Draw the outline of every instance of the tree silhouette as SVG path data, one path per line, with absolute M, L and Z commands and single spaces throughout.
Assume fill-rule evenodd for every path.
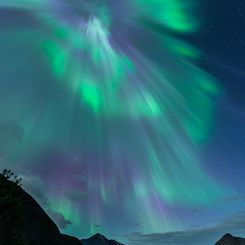
M 24 238 L 23 230 L 24 220 L 23 220 L 21 196 L 19 194 L 19 188 L 21 187 L 21 183 L 22 179 L 20 178 L 10 170 L 4 169 L 0 175 L 0 245 L 26 245 L 27 243 Z

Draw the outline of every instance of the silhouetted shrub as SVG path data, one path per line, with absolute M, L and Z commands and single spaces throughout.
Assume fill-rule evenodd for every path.
M 24 238 L 23 230 L 23 226 L 24 222 L 23 223 L 22 206 L 21 197 L 18 191 L 21 185 L 21 179 L 10 170 L 4 169 L 0 175 L 0 245 L 26 245 L 27 243 Z

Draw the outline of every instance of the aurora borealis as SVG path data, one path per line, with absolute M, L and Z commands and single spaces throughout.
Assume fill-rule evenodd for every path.
M 38 199 L 42 206 L 56 222 L 62 221 L 60 225 L 61 231 L 80 237 L 88 236 L 98 232 L 108 235 L 113 234 L 121 235 L 139 232 L 144 233 L 161 233 L 188 229 L 199 221 L 206 226 L 210 217 L 224 218 L 224 213 L 232 214 L 235 209 L 240 210 L 244 202 L 221 205 L 221 201 L 241 194 L 239 188 L 218 176 L 215 162 L 209 159 L 214 137 L 220 100 L 225 97 L 226 89 L 218 78 L 201 63 L 207 56 L 203 49 L 191 41 L 202 29 L 205 22 L 203 16 L 207 7 L 203 1 L 191 0 L 12 0 L 0 0 L 0 167 L 9 167 L 23 177 L 25 188 Z M 198 210 L 207 207 L 198 217 L 193 217 L 193 210 Z

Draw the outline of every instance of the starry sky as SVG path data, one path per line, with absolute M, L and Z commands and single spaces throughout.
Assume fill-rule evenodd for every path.
M 165 241 L 167 245 L 189 244 L 198 245 L 211 244 L 226 232 L 232 232 L 236 235 L 245 236 L 245 166 L 244 162 L 245 142 L 245 1 L 215 0 L 89 0 L 0 0 L 0 169 L 10 168 L 23 178 L 23 188 L 34 196 L 63 232 L 82 238 L 98 232 L 127 244 L 160 245 Z

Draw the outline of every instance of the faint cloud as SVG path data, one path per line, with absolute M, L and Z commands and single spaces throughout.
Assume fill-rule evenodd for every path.
M 48 208 L 49 206 L 49 202 L 44 191 L 45 189 L 45 185 L 44 183 L 39 177 L 28 174 L 25 173 L 18 176 L 22 178 L 23 186 L 22 186 L 25 191 L 32 195 L 39 204 L 44 208 Z
M 63 229 L 67 227 L 67 225 L 71 225 L 73 223 L 69 220 L 65 219 L 65 216 L 64 218 L 63 214 L 60 213 L 49 209 L 48 211 L 47 209 L 47 212 L 51 218 L 52 220 L 53 218 L 53 220 L 59 228 Z
M 103 226 L 99 224 L 95 224 L 94 227 L 97 228 L 101 228 Z
M 45 189 L 45 184 L 39 177 L 26 173 L 19 175 L 23 180 L 23 189 L 32 195 L 35 199 L 45 210 L 50 217 L 56 224 L 60 229 L 66 228 L 68 224 L 69 225 L 73 223 L 69 220 L 65 219 L 65 218 L 62 213 L 58 212 L 55 211 L 51 209 L 50 204 L 47 197 L 45 193 L 46 187 Z
M 229 196 L 224 199 L 224 202 L 234 202 L 241 201 L 245 202 L 245 195 L 231 195 L 233 196 Z
M 71 201 L 78 202 L 82 200 L 86 195 L 86 193 L 82 191 L 71 191 L 66 193 L 67 198 L 71 200 Z
M 12 121 L 3 121 L 5 122 L 0 122 L 0 143 L 11 139 L 15 139 L 19 141 L 21 141 L 22 138 L 24 133 L 22 128 L 16 122 Z
M 223 220 L 215 226 L 207 228 L 199 229 L 192 229 L 183 231 L 179 231 L 162 233 L 152 233 L 148 234 L 140 233 L 133 233 L 128 236 L 128 244 L 134 244 L 155 245 L 161 245 L 165 244 L 170 245 L 181 245 L 185 244 L 192 245 L 202 245 L 213 244 L 219 239 L 226 233 L 233 233 L 237 235 L 245 235 L 245 210 L 242 211 L 231 216 Z
M 10 156 L 12 153 L 12 149 L 14 149 L 16 148 L 16 144 L 18 144 L 22 141 L 24 133 L 24 132 L 20 125 L 19 125 L 13 121 L 0 121 L 0 157 L 2 158 L 6 158 L 6 156 Z

